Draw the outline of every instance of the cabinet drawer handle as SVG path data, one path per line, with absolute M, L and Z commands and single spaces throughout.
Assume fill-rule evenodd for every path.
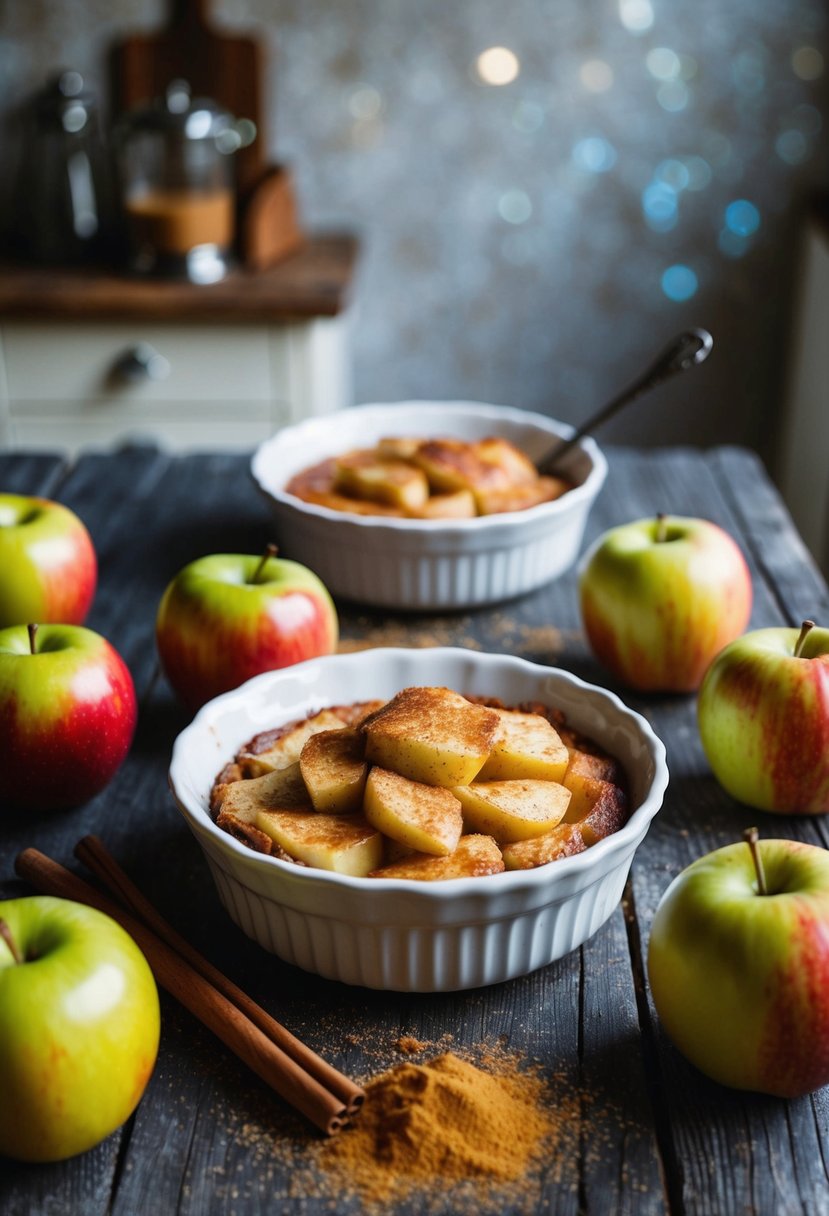
M 123 383 L 138 383 L 146 381 L 163 381 L 169 377 L 171 369 L 170 362 L 149 344 L 142 342 L 137 344 L 118 357 L 113 366 L 112 373 L 115 378 Z

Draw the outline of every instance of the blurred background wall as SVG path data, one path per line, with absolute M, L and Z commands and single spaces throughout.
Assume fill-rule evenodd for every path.
M 353 333 L 356 399 L 469 398 L 519 405 L 577 423 L 626 383 L 681 329 L 702 324 L 714 334 L 715 350 L 705 367 L 657 391 L 607 428 L 603 438 L 641 442 L 747 442 L 772 463 L 782 406 L 805 216 L 813 196 L 829 187 L 827 5 L 815 0 L 451 0 L 214 0 L 208 11 L 218 27 L 258 32 L 267 45 L 270 153 L 293 167 L 304 225 L 355 230 L 362 242 Z M 159 25 L 170 10 L 159 0 L 0 0 L 0 95 L 6 145 L 13 134 L 15 107 L 57 68 L 76 68 L 104 93 L 106 51 L 115 37 Z

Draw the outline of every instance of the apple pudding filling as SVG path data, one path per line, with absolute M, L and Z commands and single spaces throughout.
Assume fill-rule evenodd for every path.
M 569 729 L 561 712 L 536 702 L 507 707 L 496 699 L 466 697 L 445 687 L 408 687 L 391 698 L 331 707 L 255 736 L 216 777 L 211 793 L 211 810 L 217 825 L 256 851 L 293 863 L 360 877 L 391 877 L 430 881 L 534 868 L 580 852 L 622 827 L 629 815 L 625 775 L 619 762 L 590 739 Z
M 435 439 L 391 437 L 380 440 L 373 448 L 353 450 L 325 460 L 296 474 L 288 483 L 285 490 L 306 502 L 353 514 L 423 519 L 462 519 L 526 509 L 556 499 L 573 487 L 560 477 L 541 476 L 527 456 L 507 440 L 493 436 L 472 443 L 450 438 Z

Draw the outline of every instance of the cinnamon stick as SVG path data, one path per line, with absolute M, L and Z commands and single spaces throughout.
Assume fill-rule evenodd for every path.
M 151 902 L 132 881 L 101 840 L 92 834 L 78 842 L 74 850 L 75 856 L 92 871 L 121 902 L 249 1018 L 265 1034 L 313 1077 L 340 1099 L 350 1118 L 358 1111 L 365 1097 L 364 1090 L 320 1057 L 296 1037 L 202 955 L 166 921 Z
M 17 873 L 42 892 L 93 906 L 119 923 L 142 950 L 159 984 L 204 1024 L 281 1097 L 329 1136 L 338 1132 L 348 1119 L 347 1110 L 342 1100 L 323 1086 L 275 1043 L 220 991 L 144 924 L 82 879 L 36 849 L 28 848 L 18 855 L 15 864 Z

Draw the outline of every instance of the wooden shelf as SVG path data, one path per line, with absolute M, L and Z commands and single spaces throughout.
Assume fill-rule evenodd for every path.
M 266 270 L 235 269 L 220 283 L 199 286 L 186 282 L 135 278 L 103 271 L 28 267 L 8 265 L 0 267 L 0 318 L 29 319 L 59 319 L 69 321 L 141 319 L 217 322 L 263 321 L 336 316 L 346 308 L 358 247 L 356 237 L 347 234 L 311 235 L 301 250 Z

